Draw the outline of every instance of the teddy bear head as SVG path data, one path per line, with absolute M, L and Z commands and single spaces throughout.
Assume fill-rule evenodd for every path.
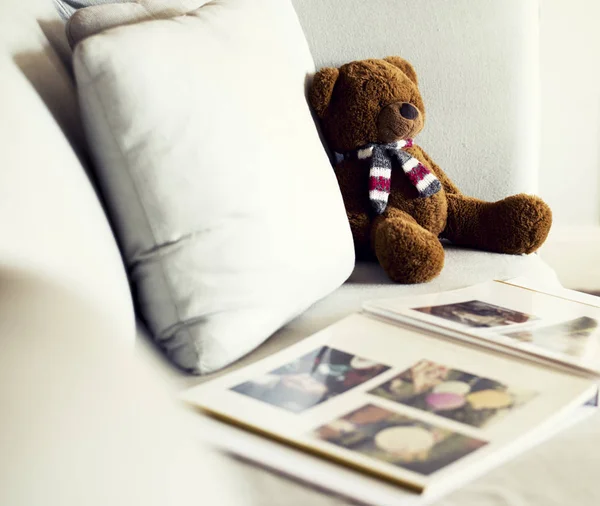
M 425 112 L 422 98 L 419 91 L 416 74 L 411 64 L 399 57 L 392 56 L 382 59 L 371 59 L 351 62 L 338 68 L 323 68 L 316 73 L 309 91 L 309 102 L 319 117 L 324 134 L 331 149 L 340 152 L 353 150 L 370 143 L 389 143 L 413 137 L 424 127 Z

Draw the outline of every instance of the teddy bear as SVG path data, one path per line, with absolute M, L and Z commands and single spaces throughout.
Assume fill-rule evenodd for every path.
M 418 85 L 417 75 L 412 65 L 401 57 L 393 56 L 382 59 L 371 59 L 350 62 L 338 68 L 322 68 L 315 75 L 309 88 L 308 99 L 318 118 L 326 141 L 336 158 L 334 169 L 343 198 L 353 236 L 357 259 L 377 259 L 392 281 L 409 284 L 426 282 L 438 275 L 444 266 L 444 250 L 440 239 L 445 239 L 456 245 L 505 254 L 528 254 L 537 250 L 547 237 L 552 223 L 552 214 L 549 206 L 536 196 L 517 194 L 496 202 L 488 202 L 463 195 L 453 182 L 413 139 L 425 125 L 425 109 Z

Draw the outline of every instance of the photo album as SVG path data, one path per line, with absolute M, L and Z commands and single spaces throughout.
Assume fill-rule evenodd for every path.
M 361 473 L 421 493 L 439 489 L 499 463 L 531 445 L 534 438 L 552 431 L 582 405 L 596 403 L 600 370 L 600 307 L 505 282 L 494 281 L 458 290 L 414 297 L 377 300 L 365 303 L 362 312 L 355 313 L 296 344 L 259 361 L 184 392 L 183 399 L 211 417 Z

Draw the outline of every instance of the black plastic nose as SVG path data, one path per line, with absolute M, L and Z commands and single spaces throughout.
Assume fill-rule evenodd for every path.
M 418 115 L 419 114 L 417 109 L 412 105 L 408 103 L 403 103 L 400 109 L 400 112 L 401 116 L 405 118 L 410 120 L 415 119 Z

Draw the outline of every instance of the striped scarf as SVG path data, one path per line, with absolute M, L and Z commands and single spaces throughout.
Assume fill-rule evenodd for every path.
M 376 214 L 382 214 L 386 209 L 390 191 L 392 164 L 392 157 L 396 158 L 411 182 L 416 188 L 421 198 L 430 197 L 441 190 L 441 183 L 433 173 L 403 149 L 412 147 L 413 143 L 412 139 L 407 139 L 388 144 L 381 144 L 371 143 L 353 152 L 341 154 L 336 152 L 336 161 L 338 162 L 346 158 L 354 157 L 360 160 L 369 160 L 370 169 L 369 176 L 369 199 Z

